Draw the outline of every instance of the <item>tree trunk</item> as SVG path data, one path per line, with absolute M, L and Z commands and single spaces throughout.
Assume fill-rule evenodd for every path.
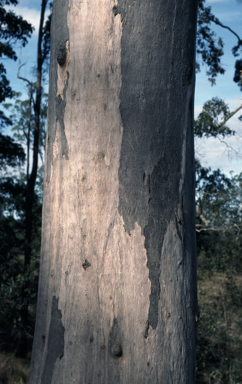
M 34 103 L 35 120 L 34 133 L 33 155 L 32 170 L 29 177 L 29 132 L 28 130 L 27 145 L 27 175 L 26 198 L 26 212 L 25 235 L 25 246 L 24 269 L 25 273 L 31 262 L 32 222 L 33 212 L 34 193 L 37 175 L 38 167 L 39 145 L 40 123 L 41 97 L 42 88 L 41 85 L 43 61 L 42 48 L 43 32 L 44 18 L 46 7 L 48 0 L 42 0 L 39 30 L 38 37 L 37 62 L 36 99 Z M 29 320 L 28 285 L 28 280 L 23 285 L 21 294 L 22 302 L 24 302 L 21 309 L 20 330 L 18 343 L 16 351 L 16 356 L 21 357 L 26 357 L 28 350 L 28 337 L 27 332 Z M 18 71 L 18 78 L 19 78 L 27 82 L 30 86 L 31 91 L 30 96 L 30 117 L 31 115 L 31 109 L 33 93 L 33 84 L 28 80 L 20 76 Z
M 29 384 L 77 383 L 82 384 L 101 383 L 143 384 L 195 383 L 195 347 L 197 318 L 194 177 L 193 124 L 194 66 L 197 3 L 193 0 L 159 0 L 141 1 L 119 0 L 118 4 L 110 0 L 54 0 L 52 21 L 50 83 L 44 194 L 42 244 L 37 317 Z
M 37 61 L 37 70 L 36 93 L 36 99 L 34 103 L 35 122 L 34 131 L 33 156 L 33 161 L 31 174 L 29 178 L 27 178 L 26 206 L 26 223 L 25 246 L 25 266 L 28 266 L 30 264 L 31 256 L 31 250 L 32 228 L 32 215 L 33 205 L 34 191 L 36 182 L 38 167 L 39 145 L 40 124 L 41 96 L 42 88 L 41 84 L 42 80 L 42 69 L 43 65 L 42 48 L 43 31 L 44 19 L 45 11 L 48 0 L 42 0 L 40 21 L 38 38 Z

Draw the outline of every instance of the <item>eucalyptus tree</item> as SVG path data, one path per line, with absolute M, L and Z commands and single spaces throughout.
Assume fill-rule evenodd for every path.
M 177 1 L 156 0 L 132 2 L 128 0 L 113 1 L 107 0 L 56 0 L 52 6 L 50 82 L 44 192 L 41 261 L 36 326 L 29 383 L 153 383 L 193 383 L 195 379 L 195 347 L 198 312 L 196 294 L 196 265 L 193 128 L 193 111 L 197 2 L 193 0 Z

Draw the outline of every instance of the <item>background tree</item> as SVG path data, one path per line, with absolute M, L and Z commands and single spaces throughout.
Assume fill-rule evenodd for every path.
M 241 217 L 241 189 L 242 175 L 228 177 L 222 174 L 220 170 L 214 171 L 202 167 L 197 162 L 197 186 L 196 210 L 197 216 L 196 220 L 198 255 L 198 277 L 200 316 L 198 331 L 197 364 L 197 384 L 209 381 L 216 383 L 236 383 L 242 380 L 242 367 L 241 363 L 242 347 L 240 337 L 242 329 L 242 316 L 241 305 L 242 299 L 241 290 L 242 286 L 241 253 L 242 238 L 241 231 L 242 226 Z
M 211 7 L 205 7 L 205 0 L 198 0 L 198 17 L 197 40 L 197 51 L 198 57 L 202 62 L 206 64 L 207 68 L 207 72 L 208 78 L 211 83 L 211 85 L 215 85 L 217 74 L 224 74 L 225 70 L 221 63 L 221 58 L 224 53 L 223 49 L 224 45 L 223 41 L 220 36 L 218 39 L 215 32 L 211 28 L 211 24 L 215 24 L 221 27 L 226 29 L 235 36 L 237 40 L 237 44 L 232 47 L 232 53 L 234 57 L 238 57 L 241 53 L 242 44 L 242 40 L 238 34 L 234 30 L 228 26 L 223 25 L 220 21 L 216 16 L 212 14 Z M 242 63 L 242 59 L 238 59 L 235 63 L 235 71 L 234 80 L 238 85 L 241 89 L 242 81 L 241 77 Z M 197 71 L 201 70 L 200 69 L 200 64 L 198 60 L 197 65 Z
M 32 256 L 31 265 L 27 268 L 24 267 L 24 246 L 25 224 L 25 204 L 26 182 L 26 174 L 21 173 L 19 176 L 16 172 L 8 175 L 1 178 L 0 189 L 1 189 L 0 198 L 1 212 L 0 223 L 1 227 L 0 236 L 0 271 L 1 275 L 0 298 L 0 350 L 5 352 L 16 351 L 18 354 L 18 348 L 23 332 L 25 332 L 28 350 L 31 350 L 34 329 L 38 276 L 39 253 L 42 199 L 40 192 L 35 193 L 34 200 L 33 214 L 34 220 L 32 242 Z M 23 325 L 21 319 L 22 308 L 26 306 L 26 301 L 28 302 L 29 310 L 29 320 L 27 326 L 23 330 Z M 41 176 L 38 182 L 41 183 Z
M 234 177 L 225 176 L 219 169 L 212 172 L 210 168 L 204 168 L 197 160 L 196 167 L 196 221 L 198 256 L 198 293 L 200 312 L 200 318 L 198 330 L 197 359 L 197 368 L 196 383 L 212 382 L 217 383 L 236 383 L 241 381 L 242 365 L 241 367 L 242 346 L 240 338 L 242 313 L 241 308 L 241 208 L 241 175 Z M 200 2 L 198 24 L 198 50 L 208 67 L 207 73 L 212 85 L 214 85 L 217 74 L 225 72 L 220 60 L 223 54 L 223 41 L 219 38 L 216 45 L 216 35 L 211 30 L 210 24 L 214 23 L 226 29 L 237 38 L 237 45 L 232 48 L 233 56 L 238 57 L 241 52 L 242 40 L 229 26 L 223 25 L 212 13 L 210 7 L 204 7 L 204 2 Z M 194 132 L 197 137 L 216 137 L 226 145 L 230 153 L 237 156 L 237 152 L 226 143 L 226 137 L 237 134 L 231 127 L 230 118 L 240 110 L 242 105 L 238 106 L 234 111 L 230 112 L 227 104 L 219 98 L 214 98 L 205 103 L 202 111 L 196 119 Z M 241 88 L 241 60 L 236 60 L 234 80 Z
M 7 109 L 12 123 L 12 130 L 14 138 L 25 148 L 27 147 L 27 157 L 24 172 L 22 165 L 18 171 L 15 166 L 10 170 L 8 166 L 0 179 L 1 221 L 1 256 L 0 265 L 2 278 L 1 283 L 0 295 L 1 299 L 0 315 L 1 319 L 0 326 L 0 349 L 5 351 L 15 350 L 17 355 L 21 354 L 22 338 L 24 332 L 26 345 L 26 351 L 31 349 L 34 327 L 37 289 L 41 223 L 43 166 L 38 172 L 33 199 L 33 207 L 32 212 L 33 222 L 31 242 L 31 262 L 27 267 L 24 261 L 26 216 L 26 186 L 28 178 L 28 170 L 32 157 L 35 125 L 34 112 L 29 102 L 29 99 L 23 101 L 20 94 L 15 94 L 14 100 L 14 104 L 7 103 L 3 106 Z M 39 153 L 43 151 L 45 133 L 46 105 L 42 96 L 42 107 L 40 117 L 40 134 Z M 28 307 L 28 322 L 23 324 L 21 316 L 23 309 Z
M 17 56 L 15 50 L 14 52 L 13 46 L 18 40 L 24 47 L 26 44 L 28 39 L 33 31 L 33 27 L 26 21 L 21 16 L 17 16 L 13 11 L 6 11 L 5 6 L 18 4 L 18 0 L 0 0 L 0 20 L 1 24 L 0 37 L 0 55 L 1 59 L 6 58 L 10 59 L 17 60 Z M 0 65 L 0 103 L 4 101 L 7 97 L 11 98 L 13 94 L 10 85 L 9 81 L 6 76 L 6 70 L 2 62 Z
M 37 277 L 36 256 L 36 247 L 39 243 L 35 241 L 40 235 L 40 220 L 41 202 L 35 189 L 38 175 L 38 158 L 42 151 L 41 147 L 44 142 L 44 129 L 46 112 L 41 105 L 43 105 L 43 93 L 41 85 L 44 64 L 45 64 L 48 58 L 49 50 L 49 39 L 50 17 L 44 23 L 44 17 L 47 4 L 47 1 L 43 1 L 41 11 L 39 33 L 38 37 L 37 64 L 36 74 L 37 78 L 35 84 L 27 79 L 23 78 L 18 72 L 19 77 L 27 82 L 28 86 L 29 99 L 25 101 L 17 98 L 21 95 L 15 94 L 15 104 L 12 108 L 10 103 L 4 107 L 10 109 L 8 119 L 13 126 L 14 137 L 18 140 L 18 144 L 23 143 L 27 149 L 26 164 L 26 174 L 24 174 L 17 180 L 14 173 L 9 177 L 7 168 L 7 175 L 2 178 L 2 200 L 12 201 L 14 207 L 16 198 L 14 191 L 21 190 L 25 187 L 25 194 L 21 195 L 24 199 L 22 203 L 20 211 L 15 209 L 11 215 L 8 211 L 9 205 L 2 204 L 4 208 L 2 218 L 7 227 L 11 216 L 12 227 L 19 228 L 20 238 L 17 243 L 18 245 L 14 253 L 10 243 L 4 255 L 8 252 L 8 257 L 2 260 L 2 267 L 4 271 L 8 271 L 7 267 L 15 257 L 15 271 L 10 268 L 2 285 L 2 295 L 5 311 L 10 308 L 8 304 L 15 302 L 15 311 L 13 314 L 9 309 L 9 315 L 15 323 L 15 325 L 12 330 L 16 349 L 16 355 L 25 357 L 32 343 L 31 334 L 33 335 L 33 301 L 37 291 L 36 281 Z M 18 299 L 16 303 L 11 293 L 8 298 L 6 292 L 18 292 Z M 22 247 L 24 243 L 24 263 L 22 263 Z M 2 327 L 6 322 L 6 316 L 3 316 Z M 28 308 L 31 303 L 31 314 Z M 24 233 L 22 231 L 23 224 L 25 228 Z M 3 231 L 3 237 L 7 233 Z M 19 252 L 17 259 L 16 252 Z M 3 341 L 3 346 L 7 344 Z M 21 146 L 22 153 L 25 156 Z M 24 235 L 24 242 L 22 236 Z
M 239 383 L 242 379 L 241 373 L 242 369 L 241 363 L 242 349 L 241 341 L 238 336 L 241 332 L 241 320 L 242 316 L 241 307 L 241 211 L 240 207 L 241 197 L 241 176 L 231 177 L 225 176 L 219 169 L 213 172 L 208 168 L 204 168 L 197 160 L 196 175 L 196 221 L 198 256 L 198 294 L 200 313 L 198 331 L 196 383 Z M 241 87 L 241 55 L 242 41 L 239 35 L 229 26 L 224 25 L 212 12 L 210 7 L 205 7 L 205 1 L 199 1 L 197 44 L 198 60 L 206 64 L 208 78 L 214 86 L 217 75 L 226 73 L 221 61 L 224 45 L 222 39 L 217 37 L 211 27 L 215 24 L 227 30 L 237 40 L 237 44 L 232 48 L 232 54 L 236 57 L 234 81 Z M 205 103 L 202 111 L 196 119 L 194 132 L 197 137 L 215 137 L 227 146 L 229 154 L 235 156 L 240 154 L 227 144 L 226 138 L 231 135 L 237 135 L 231 124 L 230 118 L 242 108 L 241 104 L 231 113 L 227 104 L 219 98 L 213 98 Z M 198 71 L 201 66 L 197 65 Z
M 24 264 L 26 269 L 29 268 L 31 261 L 31 245 L 33 221 L 33 209 L 36 180 L 37 178 L 38 164 L 41 123 L 40 121 L 42 88 L 41 84 L 42 80 L 43 65 L 49 53 L 49 38 L 50 18 L 47 20 L 46 25 L 44 21 L 46 8 L 48 0 L 42 0 L 38 38 L 37 55 L 36 85 L 35 98 L 33 97 L 33 84 L 28 79 L 18 76 L 29 84 L 30 94 L 30 110 L 33 102 L 34 114 L 33 146 L 33 151 L 32 170 L 28 176 L 29 168 L 28 169 L 29 161 L 27 164 L 27 174 L 26 197 L 26 208 L 25 245 L 25 251 Z M 20 356 L 26 356 L 27 350 L 27 336 L 25 330 L 28 325 L 28 300 L 26 296 L 25 305 L 21 310 L 22 332 L 17 353 Z M 23 287 L 22 296 L 26 291 L 27 285 Z M 29 141 L 27 144 L 27 148 L 29 148 Z
M 10 98 L 14 95 L 6 75 L 6 69 L 2 60 L 7 59 L 17 60 L 17 56 L 14 47 L 18 41 L 24 46 L 25 46 L 33 31 L 33 27 L 20 16 L 16 15 L 13 11 L 6 11 L 5 6 L 18 4 L 18 0 L 0 0 L 0 21 L 1 25 L 0 32 L 0 60 L 1 58 L 0 67 L 0 103 L 4 102 L 6 98 Z M 8 135 L 3 135 L 1 131 L 5 127 L 11 125 L 11 120 L 6 116 L 2 110 L 0 110 L 0 163 L 1 167 L 8 164 L 12 166 L 14 161 L 24 161 L 24 152 L 22 148 L 19 144 L 14 142 L 12 138 Z

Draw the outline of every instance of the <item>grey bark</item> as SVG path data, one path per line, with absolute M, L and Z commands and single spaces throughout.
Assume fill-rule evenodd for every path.
M 130 384 L 181 383 L 192 384 L 195 380 L 195 345 L 198 314 L 196 291 L 196 271 L 193 122 L 194 67 L 197 2 L 193 0 L 153 0 L 149 1 L 111 0 L 54 0 L 52 24 L 50 81 L 44 195 L 41 262 L 36 326 L 29 384 L 110 383 Z

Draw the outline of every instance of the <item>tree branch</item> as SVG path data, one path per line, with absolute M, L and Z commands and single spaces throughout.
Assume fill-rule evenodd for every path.
M 17 78 L 22 80 L 28 83 L 30 87 L 30 95 L 31 103 L 32 101 L 34 106 L 35 104 L 35 102 L 33 96 L 33 83 L 26 78 L 25 78 L 21 76 L 20 75 L 20 70 L 25 64 L 26 66 L 26 62 L 22 64 L 21 63 L 21 56 L 20 54 L 19 60 L 19 64 L 17 74 Z
M 196 227 L 199 227 L 201 228 L 199 229 L 196 228 L 196 232 L 206 231 L 210 230 L 215 231 L 221 231 L 225 232 L 230 230 L 234 228 L 235 226 L 231 226 L 227 228 L 225 227 L 221 227 L 217 228 L 213 227 L 208 227 L 204 226 L 201 224 L 196 224 Z M 238 226 L 236 224 L 236 227 L 240 227 Z
M 238 151 L 237 151 L 225 141 L 219 138 L 219 136 L 217 136 L 218 140 L 222 143 L 225 144 L 225 145 L 228 149 L 228 158 L 230 155 L 231 157 L 233 153 L 235 157 L 236 156 L 238 157 L 236 158 L 241 158 L 242 156 L 240 152 Z
M 241 105 L 232 112 L 231 112 L 227 118 L 226 119 L 225 118 L 223 122 L 219 124 L 219 128 L 220 128 L 232 117 L 242 108 L 242 103 Z
M 20 75 L 20 70 L 25 64 L 26 66 L 26 62 L 22 64 L 21 63 L 21 55 L 19 58 L 19 64 L 17 74 L 17 78 L 18 78 L 26 82 L 32 87 L 32 84 L 28 79 L 21 76 Z
M 209 195 L 214 196 L 215 194 L 210 193 L 197 190 L 194 191 L 197 193 L 205 194 Z
M 233 31 L 230 27 L 223 25 L 217 18 L 213 16 L 211 20 L 216 24 L 222 27 L 223 28 L 227 29 L 233 34 L 236 36 L 239 42 L 239 44 L 242 44 L 242 41 L 237 33 Z

